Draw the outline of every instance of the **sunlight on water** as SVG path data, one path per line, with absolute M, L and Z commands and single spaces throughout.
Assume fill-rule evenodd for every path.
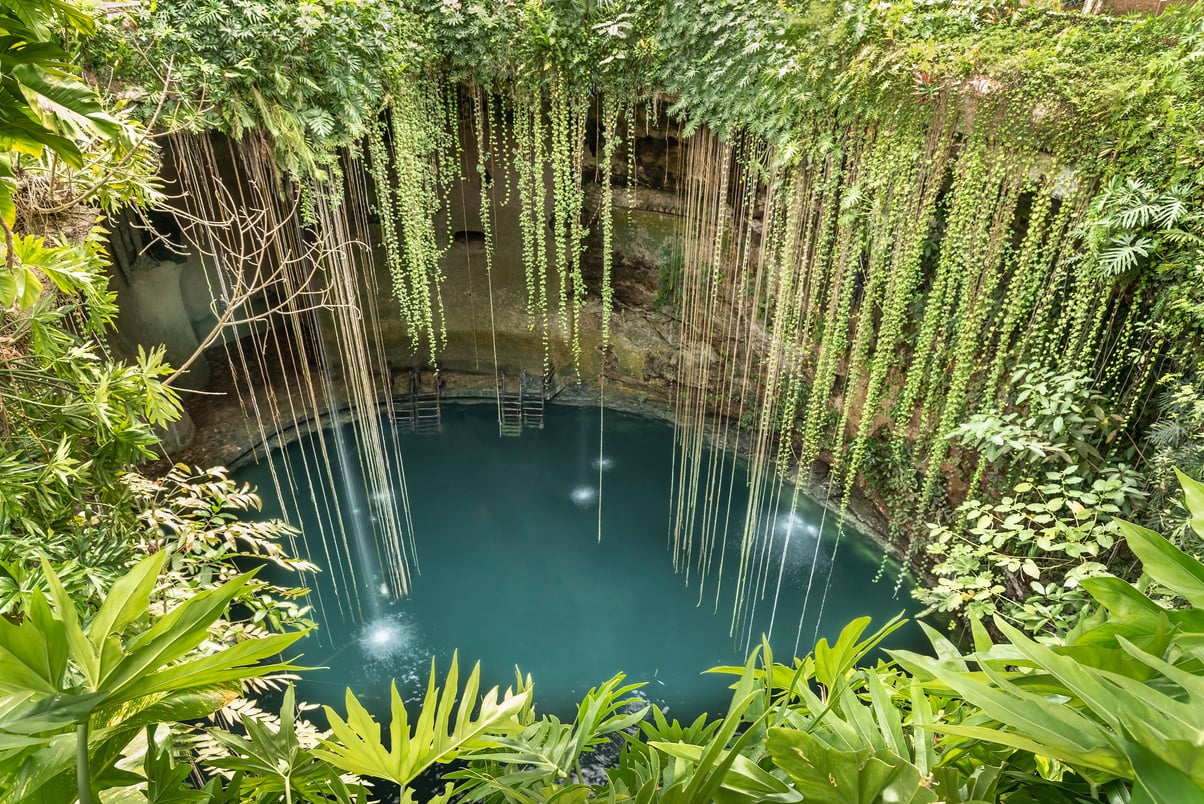
M 572 490 L 570 497 L 574 504 L 581 508 L 586 508 L 591 506 L 596 502 L 598 491 L 596 487 L 592 486 L 581 485 Z
M 790 575 L 795 575 L 810 568 L 813 563 L 822 563 L 822 556 L 817 557 L 817 549 L 820 530 L 819 525 L 796 512 L 788 512 L 777 517 L 773 527 L 773 563 L 782 562 Z
M 414 628 L 397 617 L 385 617 L 369 623 L 361 633 L 358 641 L 362 651 L 370 660 L 381 661 L 397 657 L 410 649 L 414 640 Z
M 792 539 L 804 539 L 809 542 L 813 542 L 818 537 L 819 531 L 818 525 L 805 519 L 795 511 L 778 516 L 775 526 L 775 535 L 782 538 L 789 536 Z

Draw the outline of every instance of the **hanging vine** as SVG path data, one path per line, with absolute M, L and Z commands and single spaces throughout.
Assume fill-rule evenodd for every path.
M 884 504 L 910 525 L 946 516 L 956 496 L 994 483 L 986 456 L 948 439 L 965 417 L 1008 404 L 1010 370 L 1033 360 L 1064 372 L 1088 369 L 1131 421 L 1140 417 L 1164 360 L 1186 365 L 1199 331 L 1191 316 L 1191 266 L 1198 264 L 1199 132 L 1204 124 L 1190 87 L 1200 84 L 1198 12 L 1176 9 L 1159 18 L 1121 23 L 1029 8 L 926 5 L 904 14 L 860 1 L 833 17 L 798 15 L 793 4 L 677 4 L 670 15 L 648 4 L 620 3 L 505 3 L 468 10 L 453 2 L 373 20 L 387 46 L 374 49 L 344 30 L 330 61 L 356 77 L 344 85 L 301 52 L 276 54 L 283 61 L 303 60 L 339 116 L 297 102 L 320 95 L 254 81 L 213 88 L 203 80 L 251 63 L 241 45 L 228 54 L 199 48 L 180 63 L 180 99 L 217 98 L 203 119 L 238 136 L 255 125 L 273 134 L 290 169 L 338 176 L 334 149 L 364 139 L 391 286 L 414 349 L 436 355 L 446 340 L 441 260 L 453 231 L 446 198 L 462 169 L 461 90 L 473 108 L 488 274 L 499 208 L 516 196 L 528 328 L 540 330 L 546 374 L 571 362 L 581 378 L 586 242 L 586 145 L 597 106 L 602 346 L 614 336 L 614 170 L 625 160 L 628 209 L 637 201 L 636 106 L 642 101 L 645 133 L 678 125 L 687 137 L 681 197 L 681 351 L 674 402 L 678 414 L 673 546 L 680 570 L 707 575 L 722 539 L 714 497 L 725 461 L 704 455 L 706 420 L 733 401 L 749 427 L 751 493 L 742 538 L 736 608 L 769 588 L 774 549 L 758 531 L 783 477 L 806 477 L 816 459 L 830 464 L 842 511 L 870 473 Z M 171 11 L 134 36 L 147 48 L 207 29 L 182 11 L 192 0 L 170 0 Z M 310 189 L 300 199 L 311 223 L 325 216 L 322 192 Z M 311 159 L 318 140 L 330 149 Z

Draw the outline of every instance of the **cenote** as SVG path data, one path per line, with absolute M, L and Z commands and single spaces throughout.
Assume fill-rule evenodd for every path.
M 337 588 L 341 574 L 326 567 L 308 583 L 320 630 L 301 643 L 302 664 L 320 667 L 297 682 L 302 699 L 340 706 L 349 686 L 370 709 L 385 715 L 390 681 L 395 681 L 407 702 L 420 698 L 433 657 L 442 675 L 456 650 L 462 663 L 481 662 L 483 687 L 513 685 L 515 668 L 533 677 L 539 711 L 571 718 L 586 691 L 617 673 L 643 683 L 646 698 L 680 718 L 721 711 L 730 697 L 728 677 L 702 672 L 714 666 L 740 663 L 766 633 L 780 661 L 809 652 L 817 637 L 832 638 L 852 617 L 871 616 L 880 623 L 910 606 L 906 587 L 896 593 L 893 569 L 878 583 L 881 551 L 847 527 L 831 560 L 837 534 L 834 516 L 806 499 L 791 513 L 788 496 L 768 522 L 773 531 L 764 583 L 733 637 L 733 598 L 744 507 L 743 467 L 738 467 L 731 500 L 722 500 L 728 538 L 720 571 L 704 579 L 675 572 L 667 542 L 674 431 L 665 422 L 612 411 L 604 413 L 605 439 L 599 455 L 599 409 L 549 406 L 543 430 L 527 430 L 518 438 L 499 438 L 494 406 L 462 405 L 447 407 L 439 436 L 401 435 L 418 564 L 408 597 L 393 600 L 379 565 L 356 592 Z M 320 538 L 316 518 L 327 493 L 372 524 L 373 511 L 394 499 L 357 500 L 343 488 L 325 489 L 296 491 L 309 506 L 296 523 L 311 541 Z M 245 466 L 237 475 L 265 494 L 264 516 L 280 515 L 267 465 Z M 311 435 L 282 450 L 294 477 L 305 477 L 303 462 L 318 460 Z M 892 647 L 917 647 L 923 639 L 911 625 L 892 636 Z M 380 564 L 374 555 L 348 557 L 359 570 Z M 319 565 L 322 549 L 311 542 L 307 550 Z M 347 480 L 361 482 L 357 461 Z

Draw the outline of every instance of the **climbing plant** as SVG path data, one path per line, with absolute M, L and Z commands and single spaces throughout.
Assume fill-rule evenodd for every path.
M 235 5 L 204 0 L 173 0 L 161 3 L 134 4 L 115 16 L 89 52 L 99 68 L 114 74 L 144 92 L 147 116 L 156 105 L 159 92 L 169 93 L 161 121 L 170 128 L 194 131 L 219 130 L 239 139 L 245 132 L 259 130 L 267 133 L 280 166 L 301 176 L 327 172 L 335 167 L 334 149 L 360 140 L 376 118 L 390 76 L 408 61 L 406 28 L 391 4 L 330 2 L 300 3 L 272 0 Z
M 1201 112 L 1192 90 L 1200 84 L 1204 27 L 1199 10 L 1185 5 L 1155 17 L 1122 19 L 1065 12 L 1040 4 L 961 2 L 744 3 L 708 0 L 669 5 L 635 1 L 470 2 L 451 0 L 290 7 L 256 2 L 231 13 L 183 0 L 142 9 L 104 40 L 120 77 L 152 87 L 139 51 L 173 65 L 171 121 L 239 133 L 253 126 L 267 130 L 284 166 L 304 174 L 334 165 L 333 149 L 365 142 L 394 296 L 415 346 L 436 354 L 443 338 L 440 260 L 453 234 L 450 188 L 460 178 L 479 180 L 489 266 L 498 199 L 516 190 L 529 327 L 540 332 L 546 370 L 562 344 L 565 363 L 581 364 L 580 323 L 589 295 L 582 259 L 591 234 L 600 235 L 603 341 L 609 338 L 615 173 L 637 181 L 636 127 L 668 110 L 694 145 L 711 150 L 703 129 L 720 136 L 712 161 L 686 159 L 680 184 L 683 354 L 720 355 L 714 367 L 682 361 L 682 377 L 703 385 L 677 393 L 679 412 L 707 413 L 722 399 L 741 399 L 740 419 L 753 421 L 761 491 L 819 460 L 831 467 L 839 508 L 863 493 L 893 514 L 896 545 L 909 559 L 924 555 L 925 520 L 943 528 L 963 501 L 1010 492 L 1023 478 L 1002 479 L 991 458 L 946 437 L 959 427 L 1017 403 L 1009 378 L 1020 365 L 1039 360 L 1060 374 L 1083 372 L 1114 403 L 1117 439 L 1139 443 L 1159 375 L 1194 371 L 1199 360 Z M 284 53 L 255 35 L 269 25 L 324 44 Z M 768 555 L 754 530 L 759 517 L 750 511 L 745 554 Z M 682 524 L 713 508 L 694 498 L 674 515 Z M 702 455 L 697 432 L 682 439 L 682 455 Z M 599 184 L 594 218 L 587 182 Z M 870 462 L 892 474 L 869 477 Z

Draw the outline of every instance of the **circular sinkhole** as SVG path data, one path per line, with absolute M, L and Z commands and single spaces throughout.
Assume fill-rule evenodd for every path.
M 464 671 L 480 660 L 483 687 L 513 685 L 515 667 L 534 678 L 537 710 L 570 718 L 585 692 L 618 672 L 643 683 L 646 698 L 682 719 L 726 710 L 731 677 L 703 672 L 713 666 L 739 664 L 767 632 L 778 662 L 811 650 L 818 636 L 832 640 L 850 619 L 870 615 L 878 625 L 911 605 L 906 588 L 896 593 L 893 570 L 877 583 L 882 553 L 849 527 L 838 539 L 834 515 L 802 497 L 792 511 L 790 488 L 761 518 L 762 544 L 745 558 L 745 614 L 732 616 L 742 559 L 740 541 L 747 503 L 746 470 L 729 456 L 720 458 L 736 468 L 712 488 L 710 573 L 700 575 L 697 555 L 675 571 L 670 532 L 671 490 L 679 487 L 670 424 L 608 410 L 599 452 L 599 409 L 548 406 L 543 430 L 527 430 L 519 437 L 499 437 L 496 410 L 490 406 L 445 406 L 441 435 L 399 435 L 418 560 L 409 597 L 395 599 L 375 553 L 365 562 L 351 533 L 334 533 L 318 519 L 336 503 L 370 532 L 382 506 L 400 506 L 400 490 L 348 495 L 342 480 L 363 481 L 358 460 L 326 470 L 312 435 L 282 450 L 290 469 L 278 477 L 291 487 L 289 506 L 320 574 L 308 580 L 320 630 L 299 644 L 304 665 L 317 667 L 298 682 L 298 697 L 343 708 L 344 689 L 350 687 L 368 708 L 386 716 L 389 686 L 394 680 L 406 701 L 420 701 L 434 657 L 440 681 L 455 650 Z M 236 476 L 259 487 L 267 517 L 281 514 L 268 468 L 264 464 L 242 468 Z M 909 626 L 891 637 L 894 647 L 920 647 L 919 630 Z M 700 500 L 709 492 L 703 477 Z

